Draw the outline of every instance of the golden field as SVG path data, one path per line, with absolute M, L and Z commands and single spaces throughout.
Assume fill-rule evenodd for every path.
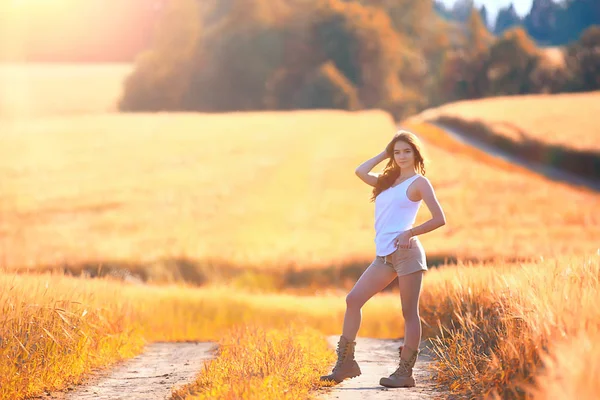
M 4 250 L 4 264 L 12 268 L 89 263 L 94 268 L 102 262 L 130 262 L 153 278 L 160 279 L 164 259 L 185 258 L 202 265 L 231 265 L 263 270 L 306 269 L 366 263 L 374 256 L 373 204 L 369 202 L 370 188 L 353 175 L 356 165 L 380 152 L 395 130 L 388 114 L 373 112 L 307 112 L 200 115 L 191 114 L 127 115 L 114 114 L 30 120 L 5 131 L 0 139 L 0 170 L 3 174 L 0 248 Z M 600 242 L 600 195 L 516 171 L 501 170 L 426 143 L 431 162 L 426 172 L 448 217 L 448 225 L 420 238 L 431 257 L 487 259 L 498 257 L 518 258 L 595 252 Z M 417 224 L 430 217 L 422 204 Z
M 600 151 L 600 127 L 597 121 L 600 110 L 600 92 L 539 95 L 504 96 L 473 100 L 459 101 L 428 110 L 421 115 L 426 119 L 434 119 L 440 116 L 456 117 L 466 121 L 480 121 L 491 127 L 494 133 L 507 136 L 516 141 L 528 138 L 535 139 L 548 144 L 561 146 L 577 150 Z
M 142 351 L 144 342 L 155 341 L 218 340 L 224 349 L 194 383 L 175 394 L 173 398 L 234 397 L 242 393 L 279 397 L 266 391 L 269 386 L 306 399 L 334 358 L 319 335 L 340 334 L 347 291 L 334 288 L 305 296 L 259 291 L 263 281 L 234 280 L 228 285 L 154 285 L 49 274 L 15 274 L 12 269 L 26 267 L 39 270 L 47 266 L 100 269 L 119 262 L 155 281 L 186 280 L 170 271 L 170 260 L 183 259 L 216 275 L 224 268 L 261 269 L 275 276 L 286 268 L 317 270 L 330 266 L 369 265 L 374 251 L 370 189 L 353 174 L 355 166 L 380 152 L 396 130 L 388 114 L 376 111 L 353 113 L 322 111 L 275 113 L 189 114 L 113 114 L 119 73 L 109 67 L 80 67 L 93 78 L 70 85 L 73 73 L 38 72 L 51 89 L 60 82 L 71 101 L 59 104 L 41 86 L 31 83 L 30 93 L 38 92 L 8 111 L 2 105 L 0 140 L 0 308 L 2 312 L 0 331 L 0 398 L 19 399 L 79 383 L 95 368 L 104 368 Z M 597 348 L 600 262 L 600 195 L 582 188 L 557 183 L 455 143 L 427 124 L 405 122 L 423 138 L 431 161 L 426 170 L 447 217 L 447 226 L 420 237 L 431 260 L 447 257 L 459 262 L 428 271 L 420 306 L 424 329 L 439 354 L 438 379 L 457 394 L 475 396 L 487 393 L 493 398 L 595 398 L 600 380 Z M 399 338 L 404 330 L 397 290 L 378 294 L 365 306 L 359 336 Z M 241 347 L 231 344 L 251 342 L 255 357 Z M 416 224 L 430 217 L 423 204 Z M 282 364 L 290 367 L 285 377 L 274 373 Z M 224 371 L 235 378 L 235 386 L 223 378 Z M 19 85 L 13 85 L 10 96 L 19 96 Z M 289 331 L 290 322 L 307 329 Z M 76 101 L 94 93 L 90 101 Z

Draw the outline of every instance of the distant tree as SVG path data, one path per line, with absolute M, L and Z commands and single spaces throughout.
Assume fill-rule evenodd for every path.
M 119 108 L 124 111 L 142 110 L 146 111 L 175 110 L 184 108 L 184 100 L 190 79 L 195 70 L 194 60 L 198 55 L 201 32 L 200 6 L 196 0 L 173 0 L 168 3 L 156 30 L 154 42 L 151 49 L 140 54 L 135 62 L 136 66 L 135 70 L 125 81 L 125 91 L 119 103 Z
M 530 38 L 522 27 L 515 27 L 505 32 L 501 38 L 494 43 L 490 49 L 488 62 L 486 67 L 489 84 L 488 95 L 502 95 L 525 94 L 531 92 L 530 76 L 536 67 L 538 60 L 539 54 L 534 42 Z
M 560 11 L 560 6 L 552 0 L 534 0 L 530 12 L 525 16 L 523 24 L 529 35 L 539 43 L 549 45 L 553 44 Z
M 431 1 L 397 0 L 360 0 L 366 4 L 374 4 L 383 9 L 389 17 L 393 27 L 401 39 L 401 46 L 395 50 L 403 61 L 398 73 L 402 86 L 402 101 L 404 110 L 418 110 L 428 104 L 428 98 L 432 101 L 438 98 L 439 87 L 438 83 L 440 66 L 442 60 L 450 45 L 450 33 L 448 23 L 437 16 Z
M 489 48 L 493 41 L 493 37 L 487 29 L 481 18 L 480 14 L 476 9 L 472 9 L 464 35 L 464 41 L 460 49 L 448 53 L 442 69 L 442 85 L 447 99 L 451 100 L 469 98 L 478 98 L 483 96 L 487 89 L 487 76 L 485 72 L 485 64 L 488 57 Z
M 530 93 L 559 93 L 568 90 L 569 72 L 564 61 L 565 57 L 563 53 L 563 49 L 557 48 L 540 49 L 540 55 L 537 63 L 530 76 Z
M 554 36 L 556 44 L 566 44 L 577 40 L 584 30 L 594 25 L 600 25 L 600 1 L 596 0 L 564 0 L 562 4 L 561 12 L 559 12 L 557 19 L 557 29 Z
M 489 30 L 489 23 L 488 12 L 485 4 L 484 4 L 480 7 L 479 12 L 480 16 L 482 21 L 487 29 Z
M 491 46 L 493 42 L 493 38 L 481 18 L 480 13 L 473 9 L 469 18 L 467 34 L 467 58 L 469 61 L 467 70 L 469 74 L 467 78 L 470 97 L 480 97 L 485 94 L 488 83 L 488 78 L 485 72 L 485 65 Z
M 417 72 L 411 72 L 412 79 L 405 85 L 409 88 L 420 92 L 421 96 L 425 97 L 425 106 L 441 104 L 445 101 L 443 90 L 441 86 L 442 78 L 442 71 L 446 58 L 450 55 L 455 44 L 453 37 L 460 35 L 454 32 L 455 26 L 440 18 L 432 18 L 428 25 L 428 31 L 422 35 L 423 40 L 419 44 L 418 53 L 425 63 L 424 67 L 422 62 L 408 62 L 408 65 L 413 69 L 417 68 Z M 420 74 L 420 79 L 414 78 Z M 403 77 L 403 82 L 406 82 Z
M 457 21 L 463 22 L 467 22 L 469 19 L 473 9 L 475 8 L 473 0 L 456 0 L 452 8 L 452 14 L 453 18 Z
M 451 50 L 446 53 L 440 68 L 440 80 L 439 85 L 441 101 L 438 103 L 450 102 L 458 100 L 472 98 L 476 97 L 473 92 L 472 83 L 472 78 L 470 75 L 471 67 L 470 62 L 467 58 L 464 49 Z
M 493 36 L 489 33 L 480 13 L 473 9 L 470 14 L 466 32 L 466 47 L 473 57 L 481 55 L 486 52 L 493 40 Z
M 292 99 L 292 108 L 305 109 L 313 109 L 318 108 L 333 109 L 356 110 L 361 108 L 358 92 L 356 88 L 335 66 L 333 62 L 329 61 L 317 68 L 308 75 L 303 85 L 294 95 Z
M 432 1 L 398 0 L 360 0 L 360 2 L 366 5 L 374 5 L 383 9 L 390 19 L 395 30 L 402 36 L 407 39 L 418 40 L 428 31 L 428 27 L 434 20 L 435 15 Z
M 449 20 L 453 19 L 451 11 L 445 4 L 445 3 L 440 0 L 434 0 L 433 3 L 433 8 L 436 13 L 445 19 Z
M 388 109 L 401 98 L 402 85 L 397 73 L 403 64 L 398 49 L 402 49 L 402 41 L 392 26 L 389 16 L 379 7 L 368 7 L 356 2 L 343 2 L 335 0 L 323 1 L 312 21 L 311 29 L 314 33 L 312 46 L 319 49 L 323 54 L 324 58 L 332 61 L 337 69 L 354 85 L 358 88 L 361 103 L 366 107 L 377 107 Z
M 511 3 L 509 7 L 507 8 L 500 9 L 497 15 L 496 22 L 495 21 L 494 31 L 496 35 L 500 35 L 506 30 L 514 26 L 521 25 L 522 21 L 518 14 L 517 14 L 513 4 Z
M 185 97 L 185 105 L 187 109 L 208 111 L 261 110 L 266 108 L 265 84 L 274 71 L 286 64 L 286 33 L 285 22 L 289 20 L 293 10 L 276 0 L 266 1 L 229 0 L 218 3 L 207 16 L 212 22 L 202 40 L 203 58 L 196 58 L 194 64 L 194 73 L 189 80 L 188 91 Z
M 566 61 L 571 78 L 569 85 L 569 90 L 580 91 L 590 91 L 600 89 L 600 26 L 593 26 L 584 31 L 579 40 L 568 46 Z

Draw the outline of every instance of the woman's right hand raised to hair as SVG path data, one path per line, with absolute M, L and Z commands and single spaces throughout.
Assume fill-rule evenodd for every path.
M 389 154 L 388 153 L 388 149 L 390 149 L 390 153 L 393 153 L 393 142 L 395 142 L 394 139 L 391 139 L 386 145 L 383 151 L 384 154 L 385 152 L 385 158 L 390 158 Z
M 376 186 L 378 176 L 369 172 L 375 167 L 375 166 L 388 158 L 386 150 L 366 161 L 361 164 L 356 168 L 355 173 L 359 178 L 368 184 L 372 186 Z

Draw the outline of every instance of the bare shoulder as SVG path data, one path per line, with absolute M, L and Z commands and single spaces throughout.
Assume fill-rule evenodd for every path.
M 424 185 L 431 186 L 431 182 L 430 181 L 426 176 L 422 175 L 419 174 L 419 176 L 416 180 L 416 181 L 418 184 L 419 185 Z
M 431 182 L 430 182 L 429 178 L 423 175 L 420 175 L 418 179 L 419 181 L 424 182 L 429 185 L 431 186 Z
M 430 210 L 432 217 L 441 222 L 443 226 L 446 222 L 445 216 L 441 206 L 437 198 L 437 196 L 429 179 L 423 176 L 417 179 L 418 183 L 417 182 L 418 187 L 417 188 L 420 196 Z
M 416 180 L 416 185 L 421 192 L 426 192 L 433 191 L 433 186 L 428 178 L 422 175 L 420 175 Z

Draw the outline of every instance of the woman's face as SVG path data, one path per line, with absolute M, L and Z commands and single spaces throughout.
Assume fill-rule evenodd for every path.
M 394 143 L 394 159 L 398 166 L 403 169 L 410 168 L 414 168 L 415 158 L 415 154 L 412 148 L 409 144 L 402 140 L 399 140 Z

